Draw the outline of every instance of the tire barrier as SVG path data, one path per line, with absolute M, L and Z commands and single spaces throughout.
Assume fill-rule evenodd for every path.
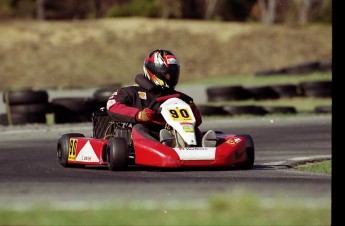
M 318 71 L 328 71 L 332 70 L 332 59 L 327 59 L 329 60 L 319 61 L 315 61 L 307 62 L 278 69 L 270 69 L 256 72 L 255 75 L 258 76 L 276 75 L 287 74 L 303 74 L 310 73 Z
M 99 88 L 94 91 L 93 96 L 94 99 L 99 102 L 105 106 L 107 101 L 110 96 L 111 95 L 120 88 L 121 88 L 121 84 L 111 84 L 113 85 L 104 86 Z
M 325 106 L 321 105 L 323 106 L 316 106 L 314 109 L 315 112 L 318 113 L 332 113 L 332 106 Z
M 264 115 L 268 113 L 264 108 L 260 106 L 250 105 L 246 105 L 242 106 L 224 106 L 223 109 L 228 113 L 232 115 Z
M 330 81 L 313 81 L 309 82 L 303 82 L 299 85 L 303 96 L 312 97 L 332 97 L 332 82 Z
M 48 101 L 48 95 L 47 91 L 43 90 L 39 90 L 35 91 L 31 89 L 24 89 L 20 90 L 15 90 L 5 91 L 3 94 L 3 101 L 4 103 L 8 103 L 10 105 L 22 104 L 41 103 L 47 103 Z
M 257 115 L 274 114 L 297 114 L 297 111 L 295 107 L 291 106 L 264 106 L 266 107 L 260 106 L 249 105 L 241 106 L 215 106 L 201 105 L 197 105 L 198 109 L 199 109 L 202 116 L 215 116 L 219 115 L 224 116 L 226 115 L 229 116 L 245 114 Z
M 0 121 L 0 125 L 17 125 L 31 123 L 46 123 L 46 114 L 52 112 L 51 104 L 48 101 L 48 93 L 44 90 L 39 90 L 23 89 L 21 90 L 16 90 L 4 91 L 2 99 L 6 106 L 6 114 L 1 114 Z
M 264 107 L 264 108 L 268 114 L 297 114 L 297 111 L 295 107 L 291 106 L 272 106 L 268 107 Z
M 302 94 L 300 89 L 299 86 L 292 84 L 282 84 L 280 85 L 273 85 L 269 86 L 279 95 L 279 98 L 289 98 L 301 96 Z
M 56 124 L 66 123 L 81 122 L 91 122 L 92 114 L 95 111 L 99 110 L 104 105 L 92 98 L 74 97 L 68 98 L 67 96 L 63 98 L 56 98 L 52 99 L 51 103 L 53 108 L 54 116 L 54 120 Z
M 277 99 L 279 98 L 279 94 L 273 89 L 269 86 L 258 86 L 256 87 L 248 87 L 246 88 L 249 92 L 250 93 L 254 100 L 262 100 L 273 99 Z
M 220 115 L 229 115 L 229 113 L 224 110 L 222 106 L 211 106 L 203 105 L 199 105 L 197 106 L 202 116 Z
M 52 112 L 52 107 L 50 103 L 33 103 L 31 104 L 26 104 L 10 105 L 10 112 L 13 114 L 18 114 L 22 113 L 26 114 L 27 113 L 40 114 L 40 113 L 44 114 Z
M 48 92 L 44 90 L 37 90 L 27 89 L 3 91 L 2 99 L 5 104 L 6 112 L 0 114 L 0 125 L 18 125 L 32 123 L 47 123 L 47 114 L 54 114 L 54 123 L 58 124 L 65 123 L 91 122 L 93 112 L 97 111 L 101 108 L 106 106 L 106 102 L 111 94 L 121 87 L 120 83 L 101 87 L 95 90 L 91 97 L 86 98 L 82 97 L 72 97 L 54 98 L 49 103 Z M 210 87 L 206 89 L 208 101 L 211 102 L 246 100 L 265 100 L 281 98 L 306 97 L 332 98 L 332 81 L 308 81 L 297 84 L 278 84 L 267 86 L 246 87 L 240 86 L 230 86 Z M 215 106 L 211 103 L 198 105 L 198 107 L 202 116 L 230 116 L 241 115 L 292 114 L 298 113 L 295 107 L 291 106 L 259 106 L 249 105 L 237 106 L 219 105 Z M 316 106 L 313 113 L 332 113 L 332 106 Z
M 213 102 L 212 101 L 216 102 L 220 101 L 239 100 L 246 100 L 252 98 L 252 96 L 250 92 L 241 86 L 223 86 L 221 87 L 211 87 L 206 89 L 207 96 L 209 101 Z
M 45 124 L 46 122 L 46 115 L 44 114 L 37 114 L 29 113 L 25 114 L 17 113 L 11 114 L 11 118 L 9 121 L 8 115 L 3 113 L 1 114 L 0 115 L 0 125 L 7 125 L 5 126 L 14 125 L 19 125 L 35 123 L 40 123 Z
M 332 97 L 332 81 L 311 81 L 309 82 L 302 82 L 296 85 L 292 84 L 271 85 L 267 86 L 246 87 L 238 86 L 224 86 L 208 88 L 206 91 L 207 93 L 207 97 L 209 102 L 214 102 L 244 100 L 252 99 L 257 100 L 262 100 L 283 98 L 302 97 Z

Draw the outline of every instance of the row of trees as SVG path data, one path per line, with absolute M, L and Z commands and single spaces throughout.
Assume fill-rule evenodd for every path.
M 30 18 L 43 20 L 82 19 L 109 17 L 123 17 L 136 16 L 158 18 L 192 19 L 205 20 L 236 21 L 260 21 L 267 24 L 284 23 L 306 24 L 310 22 L 321 22 L 332 23 L 332 0 L 7 0 L 0 2 L 0 18 Z

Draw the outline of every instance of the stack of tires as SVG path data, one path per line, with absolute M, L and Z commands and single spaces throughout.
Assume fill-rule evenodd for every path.
M 209 102 L 235 101 L 252 100 L 270 100 L 277 99 L 283 97 L 293 97 L 298 96 L 297 90 L 298 90 L 296 85 L 287 84 L 289 85 L 260 86 L 249 87 L 235 86 L 230 86 L 210 87 L 206 90 Z M 220 114 L 233 115 L 243 115 L 247 114 L 252 115 L 263 115 L 271 113 L 283 113 L 296 114 L 297 112 L 295 108 L 290 106 L 266 107 L 253 105 L 229 105 L 217 106 L 217 110 L 215 106 L 209 106 L 203 105 L 200 111 L 202 115 Z
M 97 111 L 101 108 L 106 107 L 106 103 L 111 94 L 121 87 L 121 84 L 112 84 L 101 87 L 94 91 L 93 95 L 90 97 L 59 97 L 49 100 L 48 92 L 44 90 L 25 89 L 4 91 L 2 98 L 6 108 L 6 112 L 0 114 L 0 125 L 18 125 L 36 123 L 40 123 L 47 124 L 47 114 L 53 115 L 52 123 L 60 124 L 67 123 L 92 122 L 92 113 Z
M 325 98 L 332 97 L 332 81 L 308 81 L 297 84 L 282 84 L 259 86 L 250 87 L 234 86 L 227 86 L 211 87 L 207 88 L 206 92 L 207 92 L 208 101 L 213 102 L 227 101 L 246 100 L 250 99 L 259 100 L 265 100 L 282 98 L 303 97 L 327 97 Z
M 61 97 L 52 99 L 51 102 L 54 114 L 55 123 L 57 124 L 68 123 L 91 122 L 92 118 L 92 113 L 99 111 L 101 107 L 106 107 L 106 103 L 111 94 L 122 86 L 119 84 L 112 84 L 105 86 L 101 87 L 95 90 L 92 97 Z
M 108 99 L 112 94 L 120 88 L 122 87 L 121 84 L 109 84 L 111 85 L 103 86 L 95 90 L 93 94 L 93 98 L 101 105 L 106 106 Z
M 316 97 L 323 98 L 332 97 L 332 82 L 330 81 L 310 81 L 306 82 L 301 82 L 299 85 L 302 95 L 306 97 Z
M 52 111 L 51 105 L 48 101 L 48 95 L 47 91 L 43 90 L 21 89 L 23 90 L 12 90 L 3 92 L 3 96 L 2 99 L 6 106 L 6 113 L 0 114 L 0 125 L 16 125 L 32 123 L 46 123 L 46 114 Z
M 233 101 L 254 100 L 258 101 L 265 100 L 273 100 L 281 98 L 307 97 L 326 98 L 332 98 L 332 81 L 307 81 L 296 84 L 279 84 L 259 86 L 249 87 L 244 87 L 236 85 L 234 86 L 229 86 L 209 87 L 206 91 L 209 102 L 222 102 Z M 204 115 L 215 115 L 219 114 L 224 115 L 224 114 L 231 115 L 247 114 L 262 115 L 273 113 L 296 114 L 297 112 L 296 108 L 292 106 L 268 106 L 270 107 L 252 105 L 218 106 L 211 106 L 203 105 L 200 112 Z M 332 110 L 331 106 L 318 106 L 314 109 L 316 113 L 331 113 Z
M 54 98 L 51 102 L 54 114 L 54 122 L 57 124 L 67 123 L 86 122 L 91 122 L 92 112 L 101 107 L 98 104 L 93 98 L 75 97 L 62 97 L 58 98 Z

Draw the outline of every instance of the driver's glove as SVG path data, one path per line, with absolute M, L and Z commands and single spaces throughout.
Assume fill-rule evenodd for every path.
M 143 122 L 152 121 L 152 119 L 153 119 L 155 115 L 155 111 L 151 109 L 147 108 L 144 109 L 140 111 L 136 114 L 136 121 L 139 122 Z

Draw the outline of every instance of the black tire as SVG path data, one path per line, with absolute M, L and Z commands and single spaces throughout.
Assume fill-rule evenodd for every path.
M 246 88 L 251 95 L 255 100 L 260 100 L 273 99 L 277 99 L 279 98 L 279 94 L 273 90 L 270 86 L 262 86 L 258 87 L 248 87 Z
M 85 112 L 89 112 L 94 110 L 93 105 L 94 107 L 95 101 L 95 100 L 91 98 L 77 97 L 65 97 L 61 98 L 55 98 L 51 101 L 54 107 L 59 107 L 62 109 L 68 110 L 70 112 L 78 113 Z
M 319 66 L 319 62 L 317 61 L 313 61 L 311 62 L 307 62 L 295 65 L 288 67 L 282 68 L 281 70 L 283 74 L 304 74 L 313 72 L 318 70 Z
M 201 114 L 202 115 L 206 116 L 215 115 L 228 115 L 228 113 L 224 111 L 223 107 L 221 106 L 211 106 L 203 105 L 199 105 L 197 106 Z
M 214 102 L 220 101 L 239 100 L 244 100 L 252 98 L 251 94 L 245 89 L 241 86 L 226 86 L 224 87 L 213 87 L 207 88 L 206 92 L 208 97 L 208 101 L 216 101 Z
M 62 135 L 58 141 L 57 148 L 57 154 L 58 162 L 64 167 L 71 167 L 71 164 L 68 164 L 67 160 L 68 160 L 69 149 L 70 145 L 70 138 L 73 137 L 85 137 L 84 134 L 78 133 L 70 133 Z
M 4 103 L 8 103 L 11 105 L 22 104 L 41 103 L 47 103 L 48 101 L 48 95 L 47 91 L 43 90 L 39 90 L 35 91 L 30 89 L 25 89 L 21 90 L 17 90 L 5 91 L 3 94 L 3 101 Z
M 254 142 L 251 136 L 247 134 L 239 134 L 241 135 L 237 135 L 237 136 L 246 138 L 245 139 L 246 145 L 246 154 L 247 158 L 246 158 L 245 162 L 241 163 L 236 166 L 238 169 L 247 170 L 252 169 L 254 165 L 255 157 L 255 149 Z
M 266 69 L 268 70 L 264 70 L 255 72 L 255 75 L 258 76 L 263 76 L 272 75 L 276 75 L 281 74 L 281 70 L 279 69 Z
M 75 98 L 56 98 L 51 101 L 54 114 L 55 122 L 58 124 L 63 123 L 86 122 L 91 122 L 93 112 L 99 109 L 100 106 L 98 102 L 91 98 L 73 97 Z
M 13 113 L 47 113 L 52 112 L 52 108 L 50 103 L 34 103 L 32 104 L 24 104 L 10 105 L 10 112 Z
M 332 82 L 330 81 L 313 81 L 309 82 L 301 82 L 299 85 L 303 96 L 314 97 L 332 97 Z
M 120 88 L 121 88 L 121 84 L 112 84 L 114 85 L 105 86 L 98 89 L 94 91 L 93 96 L 95 100 L 100 102 L 106 104 L 107 101 L 112 94 Z
M 272 114 L 276 113 L 281 114 L 279 113 L 286 114 L 296 114 L 297 112 L 296 108 L 292 106 L 273 106 L 271 107 L 264 107 L 264 108 L 268 113 Z
M 263 107 L 251 105 L 246 105 L 244 106 L 224 106 L 223 109 L 227 112 L 232 115 L 243 115 L 247 114 L 254 115 L 263 115 L 267 114 L 267 112 Z
M 113 171 L 120 170 L 127 168 L 128 164 L 129 150 L 127 142 L 125 138 L 119 137 L 109 138 L 107 150 L 107 155 L 108 169 Z
M 317 113 L 332 113 L 332 106 L 316 106 L 314 110 L 316 114 Z
M 284 84 L 282 85 L 271 85 L 271 88 L 278 94 L 280 98 L 288 98 L 300 96 L 300 93 L 298 88 L 297 85 L 291 84 Z
M 46 116 L 44 113 L 42 114 L 35 113 L 37 114 L 29 113 L 14 113 L 12 114 L 11 115 L 11 125 L 19 125 L 35 123 L 40 123 L 45 124 L 46 122 Z M 0 124 L 3 125 L 10 125 L 9 119 L 7 114 L 0 114 Z

